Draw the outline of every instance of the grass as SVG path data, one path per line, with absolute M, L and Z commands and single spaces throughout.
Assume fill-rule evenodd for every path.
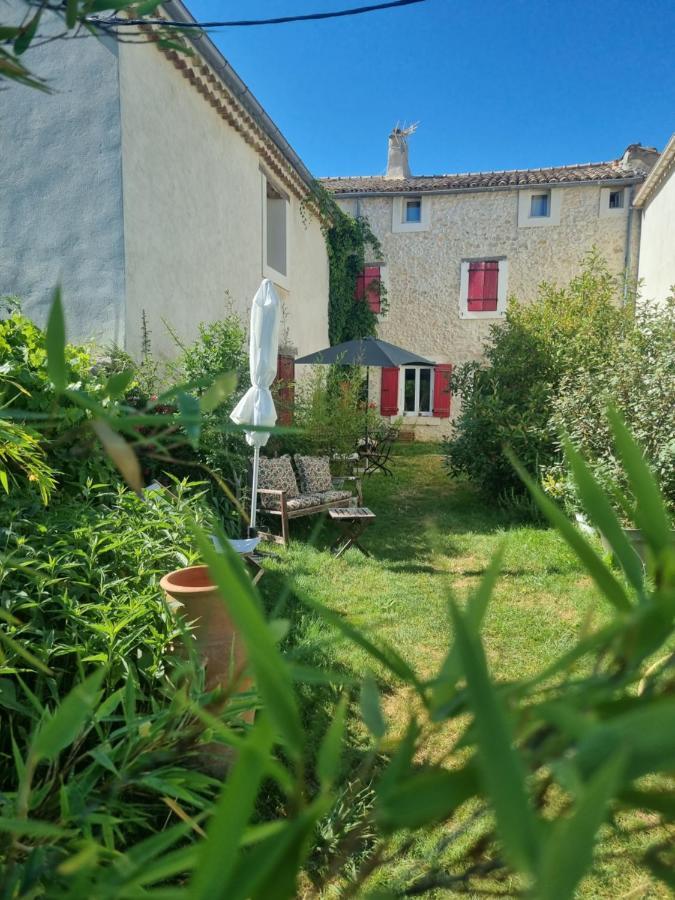
M 413 445 L 401 448 L 393 460 L 394 477 L 372 476 L 364 484 L 364 502 L 378 517 L 362 538 L 372 555 L 369 559 L 353 549 L 337 560 L 326 551 L 336 534 L 331 523 L 303 519 L 292 522 L 292 541 L 260 584 L 269 598 L 277 597 L 282 581 L 292 584 L 294 593 L 311 597 L 346 616 L 351 622 L 391 643 L 423 676 L 434 673 L 447 651 L 451 637 L 447 613 L 448 596 L 463 598 L 479 580 L 500 543 L 504 545 L 504 565 L 484 625 L 485 646 L 494 676 L 507 680 L 538 672 L 571 645 L 587 617 L 604 618 L 609 611 L 559 535 L 548 527 L 524 523 L 518 516 L 480 498 L 469 485 L 451 480 L 444 471 L 438 445 Z M 626 848 L 637 850 L 643 838 L 639 832 L 624 840 L 613 837 L 602 846 L 594 874 L 584 881 L 581 898 L 647 898 L 668 896 L 626 857 Z M 361 675 L 373 665 L 363 651 L 341 638 L 310 614 L 294 609 L 296 652 Z M 421 835 L 401 859 L 377 875 L 372 885 L 392 890 L 402 886 L 432 854 L 441 832 L 437 829 Z M 401 729 L 410 712 L 410 697 L 380 670 L 375 669 L 385 691 L 384 709 L 393 731 Z M 454 735 L 446 729 L 428 751 L 430 757 L 441 757 Z M 450 890 L 428 894 L 432 897 L 453 896 Z M 640 823 L 626 823 L 632 829 Z

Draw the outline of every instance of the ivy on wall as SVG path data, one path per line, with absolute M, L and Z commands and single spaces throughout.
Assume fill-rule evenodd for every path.
M 330 193 L 317 182 L 306 202 L 319 214 L 327 247 L 329 263 L 329 342 L 333 345 L 357 338 L 375 336 L 378 317 L 371 309 L 366 299 L 355 299 L 356 281 L 367 260 L 375 260 L 381 258 L 381 246 L 364 217 L 355 218 L 342 211 Z M 386 311 L 385 287 L 380 282 L 372 287 L 379 291 L 381 314 Z

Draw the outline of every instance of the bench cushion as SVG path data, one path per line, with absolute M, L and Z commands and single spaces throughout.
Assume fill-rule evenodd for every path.
M 298 486 L 289 455 L 285 455 L 277 458 L 270 458 L 260 457 L 258 488 L 286 491 L 286 499 L 289 501 L 299 496 Z M 260 498 L 261 504 L 264 508 L 279 508 L 280 503 L 279 498 L 272 495 L 262 494 Z
M 321 503 L 336 502 L 351 499 L 353 496 L 352 492 L 339 490 L 331 490 L 322 492 L 317 495 L 321 498 Z
M 332 487 L 332 478 L 330 470 L 328 457 L 315 457 L 296 454 L 294 459 L 299 478 L 300 489 L 304 493 L 317 493 L 330 491 Z

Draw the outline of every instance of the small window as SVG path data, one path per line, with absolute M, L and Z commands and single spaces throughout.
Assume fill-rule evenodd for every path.
M 498 307 L 499 269 L 499 260 L 483 260 L 481 261 L 473 261 L 469 263 L 468 279 L 467 310 L 471 312 L 477 312 L 496 311 Z
M 404 221 L 408 223 L 421 223 L 421 199 L 408 199 L 405 201 L 404 212 L 405 217 Z
M 550 193 L 541 193 L 531 195 L 530 212 L 530 217 L 535 218 L 549 217 L 550 213 Z
M 609 209 L 619 209 L 623 208 L 624 204 L 624 190 L 617 190 L 615 191 L 610 191 L 609 196 Z
M 433 392 L 432 387 L 432 369 L 428 367 L 404 367 L 403 398 L 403 413 L 409 415 L 432 415 Z
M 286 216 L 287 199 L 266 179 L 266 265 L 283 276 L 287 276 L 287 227 Z

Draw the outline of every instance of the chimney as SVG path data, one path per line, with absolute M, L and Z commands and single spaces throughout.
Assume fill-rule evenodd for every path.
M 408 128 L 399 128 L 397 125 L 392 131 L 388 139 L 388 153 L 386 178 L 393 179 L 402 179 L 410 177 L 411 173 L 409 168 L 407 139 L 409 135 L 415 131 L 415 125 Z
M 622 167 L 635 169 L 646 173 L 653 167 L 660 155 L 656 148 L 648 147 L 644 147 L 639 143 L 628 145 L 624 153 L 621 160 Z

